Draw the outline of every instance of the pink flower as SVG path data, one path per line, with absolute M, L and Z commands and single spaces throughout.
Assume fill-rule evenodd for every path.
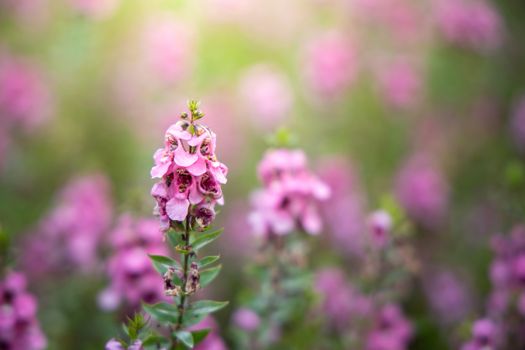
M 493 50 L 500 46 L 502 41 L 503 31 L 501 17 L 488 1 L 480 0 L 435 0 L 435 10 L 437 26 L 445 39 L 454 44 L 480 51 L 486 51 Z
M 111 245 L 113 252 L 107 264 L 107 270 L 110 280 L 110 286 L 99 295 L 99 305 L 105 309 L 115 309 L 123 301 L 132 308 L 139 308 L 141 301 L 152 303 L 165 299 L 162 279 L 154 269 L 147 254 L 162 255 L 167 255 L 168 251 L 159 232 L 157 220 L 141 219 L 136 219 L 128 215 L 123 215 L 110 235 Z
M 49 85 L 44 79 L 42 72 L 36 67 L 23 59 L 0 52 L 0 114 L 2 117 L 0 120 L 0 127 L 14 129 L 19 129 L 29 133 L 41 125 L 50 117 L 50 100 Z
M 304 70 L 304 75 L 307 83 L 314 92 L 319 94 L 325 98 L 332 98 L 342 95 L 345 91 L 355 80 L 358 72 L 356 52 L 351 42 L 340 33 L 336 32 L 326 32 L 313 39 L 307 46 L 305 53 Z
M 74 179 L 64 187 L 57 197 L 57 205 L 40 222 L 35 229 L 37 233 L 28 238 L 24 247 L 22 260 L 26 270 L 30 273 L 32 278 L 44 278 L 46 273 L 61 271 L 65 272 L 64 267 L 73 267 L 83 272 L 90 272 L 95 269 L 98 261 L 98 251 L 102 236 L 108 228 L 112 217 L 112 207 L 109 192 L 109 183 L 102 175 L 91 175 Z
M 412 219 L 429 228 L 435 228 L 444 217 L 447 208 L 448 200 L 448 189 L 444 178 L 437 168 L 433 165 L 428 156 L 421 154 L 417 154 L 410 157 L 403 165 L 397 177 L 396 188 L 397 198 L 408 214 Z
M 420 93 L 421 85 L 421 79 L 419 74 L 413 66 L 407 62 L 403 61 L 395 62 L 388 65 L 379 72 L 379 81 L 381 90 L 387 102 L 393 106 L 402 108 L 414 105 Z
M 322 223 L 317 206 L 319 202 L 327 200 L 330 195 L 330 188 L 320 180 L 307 169 L 306 157 L 302 151 L 298 150 L 277 149 L 268 151 L 260 162 L 258 169 L 260 179 L 264 187 L 252 194 L 252 205 L 254 209 L 249 217 L 254 234 L 265 236 L 273 234 L 282 235 L 290 233 L 294 230 L 303 230 L 311 234 L 317 234 L 321 231 Z
M 114 339 L 111 339 L 105 346 L 105 350 L 143 350 L 144 348 L 141 341 L 137 340 L 127 348 L 123 346 L 120 342 Z
M 271 66 L 261 65 L 255 65 L 245 72 L 240 83 L 239 90 L 241 97 L 241 101 L 245 101 L 245 113 L 254 117 L 254 122 L 258 125 L 267 128 L 274 127 L 287 118 L 290 112 L 293 101 L 293 97 L 289 81 L 284 74 Z
M 358 254 L 362 253 L 366 241 L 363 233 L 367 231 L 366 221 L 364 196 L 361 190 L 361 185 L 356 172 L 349 162 L 343 159 L 338 158 L 324 159 L 319 168 L 320 176 L 329 186 L 332 194 L 330 200 L 325 202 L 322 207 L 324 220 L 329 227 L 328 233 L 330 234 L 335 248 L 341 250 L 345 253 Z
M 400 307 L 394 304 L 389 304 L 382 307 L 376 317 L 374 328 L 372 330 L 367 336 L 366 349 L 369 350 L 401 350 L 408 349 L 408 345 L 413 333 L 411 323 L 407 320 Z
M 166 130 L 164 147 L 156 151 L 154 155 L 155 164 L 151 171 L 152 178 L 162 178 L 153 187 L 151 193 L 157 203 L 155 212 L 160 218 L 162 231 L 169 229 L 171 221 L 183 222 L 190 215 L 202 229 L 211 224 L 215 216 L 214 204 L 223 204 L 223 198 L 221 185 L 226 183 L 227 167 L 217 160 L 215 153 L 216 147 L 216 135 L 208 127 L 193 122 L 194 114 L 198 111 L 192 111 L 191 121 L 187 120 L 188 116 L 184 115 L 182 120 L 171 126 Z
M 37 306 L 36 299 L 26 291 L 26 279 L 23 274 L 15 272 L 9 272 L 2 282 L 0 280 L 0 342 L 6 349 L 21 350 L 40 350 L 46 348 L 46 339 L 36 318 Z
M 378 210 L 370 214 L 368 220 L 369 231 L 370 237 L 369 235 L 370 244 L 374 247 L 381 248 L 385 246 L 390 239 L 390 233 L 392 226 L 392 218 L 387 212 L 382 210 Z
M 261 322 L 260 318 L 257 313 L 250 309 L 246 308 L 241 308 L 236 310 L 233 316 L 234 324 L 239 328 L 246 331 L 251 332 L 257 330 L 259 327 Z

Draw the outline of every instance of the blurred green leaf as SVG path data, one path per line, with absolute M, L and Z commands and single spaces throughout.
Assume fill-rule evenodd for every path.
M 192 333 L 191 333 L 187 331 L 181 330 L 173 333 L 177 339 L 178 339 L 185 345 L 189 348 L 192 349 L 194 345 L 194 343 Z
M 200 284 L 201 288 L 205 287 L 206 286 L 210 283 L 217 277 L 220 272 L 221 268 L 222 270 L 222 265 L 218 265 L 218 266 L 207 269 L 200 271 Z
M 178 320 L 179 312 L 176 306 L 166 303 L 162 302 L 153 305 L 143 304 L 143 309 L 156 320 L 162 323 L 176 323 Z
M 196 251 L 196 252 L 215 240 L 216 239 L 222 234 L 223 230 L 224 229 L 219 229 L 209 233 L 199 234 L 197 234 L 197 238 L 193 241 L 192 246 L 193 250 Z

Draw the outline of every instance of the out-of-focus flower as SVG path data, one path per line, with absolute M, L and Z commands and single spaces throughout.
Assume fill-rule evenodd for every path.
M 162 279 L 154 269 L 147 254 L 162 255 L 167 255 L 168 251 L 159 232 L 158 223 L 153 219 L 136 219 L 128 215 L 123 215 L 110 235 L 112 254 L 107 264 L 107 271 L 110 281 L 110 286 L 99 295 L 99 305 L 104 309 L 115 309 L 122 300 L 133 309 L 139 307 L 141 302 L 153 303 L 165 299 Z
M 160 219 L 162 231 L 168 230 L 172 222 L 184 222 L 189 215 L 203 229 L 210 225 L 214 217 L 214 205 L 223 203 L 222 184 L 226 184 L 227 167 L 217 160 L 215 153 L 216 145 L 216 134 L 205 126 L 194 122 L 194 118 L 200 119 L 204 115 L 196 109 L 191 109 L 191 116 L 185 113 L 181 116 L 182 120 L 170 126 L 166 132 L 164 148 L 158 149 L 154 155 L 155 164 L 151 170 L 151 178 L 162 178 L 152 188 L 151 193 L 157 203 L 155 210 Z
M 332 31 L 324 33 L 313 39 L 306 46 L 303 71 L 307 83 L 313 91 L 325 98 L 333 98 L 341 95 L 355 81 L 358 71 L 358 66 L 356 50 L 351 42 L 341 33 Z
M 191 70 L 193 62 L 194 44 L 194 35 L 188 26 L 184 23 L 168 17 L 163 18 L 161 17 L 147 25 L 144 31 L 143 38 L 143 49 L 145 54 L 146 60 L 152 74 L 167 83 L 173 83 L 180 82 Z
M 144 348 L 142 345 L 142 341 L 138 340 L 137 340 L 132 344 L 129 345 L 129 347 L 125 347 L 118 341 L 114 339 L 111 339 L 111 340 L 107 342 L 105 346 L 105 350 L 143 350 Z
M 446 324 L 450 324 L 461 321 L 467 315 L 471 308 L 471 299 L 465 285 L 456 275 L 451 272 L 445 271 L 439 271 L 441 272 L 429 274 L 429 278 L 425 282 L 425 290 L 426 294 L 429 299 L 432 310 L 439 316 L 439 320 Z
M 267 152 L 258 166 L 258 175 L 264 187 L 253 194 L 252 199 L 253 212 L 248 216 L 255 234 L 264 237 L 274 234 L 279 235 L 288 234 L 295 230 L 303 230 L 311 234 L 318 234 L 322 227 L 322 221 L 317 206 L 319 202 L 327 200 L 330 195 L 329 187 L 308 170 L 306 156 L 301 150 L 275 149 Z
M 289 83 L 286 77 L 283 73 L 272 67 L 260 64 L 252 67 L 244 73 L 239 86 L 241 101 L 244 101 L 245 114 L 252 115 L 256 124 L 265 128 L 270 128 L 274 127 L 283 121 L 287 117 L 290 112 L 293 101 L 292 91 Z
M 252 310 L 248 308 L 241 308 L 236 310 L 233 316 L 233 322 L 238 328 L 249 332 L 257 330 L 259 327 L 261 322 L 260 318 L 257 313 Z
M 499 14 L 488 1 L 482 0 L 435 0 L 435 15 L 438 28 L 446 40 L 458 45 L 480 51 L 492 50 L 501 45 L 503 33 L 502 22 Z
M 21 58 L 0 52 L 0 128 L 8 128 L 12 130 L 20 129 L 25 132 L 32 132 L 36 127 L 40 126 L 49 118 L 51 110 L 50 95 L 48 85 L 45 81 L 42 72 L 35 66 Z
M 334 158 L 324 160 L 319 167 L 319 172 L 322 180 L 325 181 L 331 190 L 331 198 L 323 204 L 322 208 L 325 221 L 329 227 L 328 233 L 330 234 L 336 248 L 343 250 L 346 253 L 359 254 L 362 252 L 365 242 L 363 235 L 366 229 L 366 217 L 364 211 L 364 199 L 358 177 L 350 164 L 343 159 Z
M 217 324 L 214 319 L 210 315 L 197 324 L 189 328 L 190 331 L 193 331 L 203 329 L 210 329 L 210 332 L 202 342 L 195 346 L 194 350 L 227 350 L 226 346 L 224 342 L 220 336 Z
M 388 304 L 381 308 L 376 318 L 373 330 L 367 335 L 366 348 L 368 350 L 403 350 L 408 348 L 408 345 L 413 333 L 411 323 L 407 320 L 399 306 L 394 304 Z
M 495 349 L 497 348 L 498 340 L 498 329 L 496 324 L 492 320 L 485 318 L 476 321 L 472 328 L 472 339 L 468 342 L 462 346 L 461 350 L 474 350 Z
M 83 15 L 96 19 L 102 19 L 107 18 L 113 14 L 117 8 L 120 2 L 119 0 L 70 0 L 72 7 L 77 11 Z
M 432 163 L 428 156 L 423 154 L 417 154 L 410 157 L 403 165 L 397 177 L 396 186 L 396 191 L 397 197 L 400 203 L 404 208 L 411 219 L 428 228 L 436 228 L 445 215 L 448 203 L 448 189 L 445 180 L 440 172 Z
M 97 255 L 102 236 L 109 226 L 112 215 L 112 207 L 110 198 L 108 181 L 101 175 L 91 175 L 74 179 L 64 187 L 57 197 L 57 205 L 40 222 L 35 229 L 36 233 L 27 237 L 23 252 L 22 260 L 26 271 L 31 274 L 31 278 L 44 278 L 48 272 L 63 271 L 64 267 L 74 268 L 84 272 L 91 272 L 97 265 L 98 260 Z
M 382 93 L 387 103 L 395 107 L 404 108 L 414 105 L 420 95 L 421 83 L 421 79 L 419 73 L 413 65 L 405 61 L 398 61 L 387 65 L 379 71 L 379 82 Z
M 351 322 L 356 322 L 367 317 L 372 310 L 372 304 L 369 298 L 361 294 L 350 285 L 346 280 L 342 271 L 335 268 L 325 268 L 317 273 L 315 281 L 316 290 L 322 295 L 322 307 L 323 313 L 327 315 L 329 323 L 335 329 L 341 331 L 348 328 Z
M 525 151 L 525 94 L 518 99 L 513 111 L 510 121 L 510 127 L 513 138 L 515 143 L 520 151 Z
M 0 346 L 5 349 L 16 350 L 40 350 L 46 348 L 46 339 L 40 328 L 36 315 L 37 311 L 37 301 L 31 294 L 26 291 L 26 278 L 23 274 L 16 272 L 9 272 L 4 279 L 0 283 Z
M 390 233 L 392 226 L 392 219 L 390 215 L 387 211 L 382 210 L 378 210 L 370 214 L 368 218 L 368 222 L 369 240 L 370 244 L 374 247 L 381 248 L 385 246 L 390 239 Z

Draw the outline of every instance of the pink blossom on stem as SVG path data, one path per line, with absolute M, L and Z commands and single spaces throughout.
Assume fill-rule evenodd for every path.
M 398 61 L 387 65 L 379 71 L 379 82 L 382 93 L 387 103 L 398 108 L 404 108 L 412 106 L 416 103 L 422 87 L 420 75 L 416 68 L 408 62 L 404 61 Z
M 389 242 L 392 225 L 392 219 L 389 213 L 383 210 L 379 210 L 374 212 L 369 215 L 368 220 L 369 242 L 372 247 L 378 248 L 382 248 Z
M 281 235 L 288 234 L 295 230 L 303 230 L 310 234 L 319 234 L 322 228 L 322 222 L 318 208 L 319 203 L 328 199 L 330 195 L 329 187 L 308 170 L 306 156 L 301 150 L 275 149 L 266 152 L 258 167 L 259 177 L 264 187 L 253 193 L 252 200 L 253 212 L 248 216 L 255 234 L 265 237 L 272 234 Z
M 168 230 L 172 222 L 184 222 L 189 214 L 203 230 L 208 227 L 215 217 L 214 204 L 222 205 L 224 201 L 221 186 L 226 183 L 227 167 L 217 160 L 215 153 L 216 147 L 216 134 L 206 127 L 193 121 L 195 110 L 190 118 L 187 114 L 182 115 L 182 120 L 169 127 L 165 135 L 165 144 L 163 148 L 157 150 L 154 155 L 155 164 L 151 170 L 151 177 L 162 179 L 154 185 L 151 192 L 157 203 L 155 212 L 160 219 L 162 231 Z
M 411 323 L 407 320 L 400 307 L 395 304 L 389 304 L 382 307 L 379 311 L 376 317 L 373 329 L 367 336 L 366 346 L 366 350 L 401 350 L 408 349 L 408 345 L 413 332 Z
M 26 278 L 22 273 L 14 272 L 9 272 L 0 283 L 0 348 L 15 350 L 41 350 L 46 348 L 47 341 L 40 328 L 39 322 L 36 317 L 37 309 L 37 300 L 26 289 Z

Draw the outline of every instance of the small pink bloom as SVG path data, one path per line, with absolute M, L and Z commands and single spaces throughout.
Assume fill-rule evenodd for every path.
M 413 106 L 417 100 L 418 96 L 422 87 L 421 80 L 419 73 L 409 62 L 400 61 L 392 63 L 381 69 L 379 73 L 379 81 L 381 90 L 386 100 L 391 106 L 403 108 Z
M 390 232 L 392 225 L 392 219 L 390 215 L 386 212 L 382 210 L 378 210 L 369 215 L 368 222 L 370 234 L 370 241 L 371 245 L 378 248 L 383 248 L 390 238 Z
M 241 308 L 236 310 L 233 316 L 234 321 L 235 325 L 241 329 L 245 330 L 250 332 L 258 329 L 260 325 L 260 318 L 257 313 L 250 309 L 246 308 Z

